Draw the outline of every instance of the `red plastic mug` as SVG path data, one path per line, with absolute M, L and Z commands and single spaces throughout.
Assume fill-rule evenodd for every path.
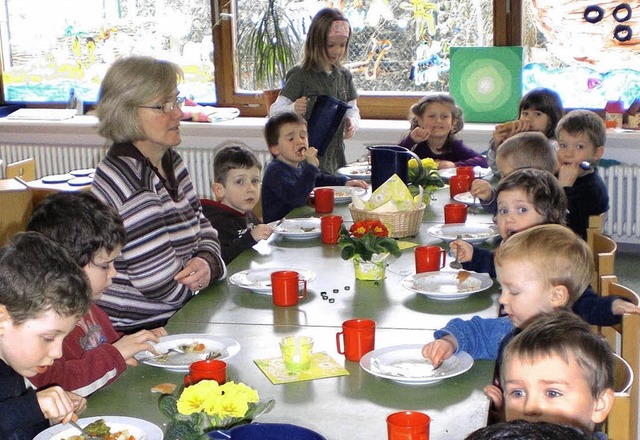
M 226 382 L 226 369 L 227 365 L 224 361 L 218 360 L 200 360 L 192 363 L 189 368 L 189 374 L 185 376 L 184 381 L 185 386 L 193 385 L 203 380 L 214 380 L 221 385 Z
M 444 205 L 444 216 L 446 224 L 459 223 L 465 223 L 467 218 L 467 205 L 462 203 L 452 203 Z
M 461 167 L 456 167 L 456 175 L 465 175 L 469 176 L 471 182 L 474 180 L 475 176 L 474 171 L 474 167 L 470 166 L 459 166 Z
M 342 325 L 342 331 L 336 334 L 336 340 L 337 350 L 339 354 L 344 354 L 347 360 L 355 362 L 359 362 L 363 355 L 375 349 L 375 321 L 367 319 L 353 319 L 344 322 Z M 344 341 L 341 345 L 342 340 Z
M 426 246 L 419 246 L 415 248 L 414 253 L 416 273 L 429 272 L 438 271 L 445 266 L 446 256 L 446 250 L 438 246 Z
M 307 282 L 303 279 L 301 280 L 297 271 L 277 271 L 272 273 L 271 274 L 271 278 L 273 303 L 277 306 L 287 307 L 297 305 L 300 299 L 306 298 L 307 294 Z M 300 294 L 300 284 L 303 284 L 303 290 Z
M 386 419 L 387 423 L 388 440 L 429 440 L 430 421 L 430 417 L 423 413 L 416 411 L 403 411 L 390 414 Z
M 341 226 L 343 221 L 343 217 L 338 215 L 326 215 L 321 218 L 321 238 L 323 243 L 328 244 L 337 244 L 339 236 Z
M 452 198 L 456 195 L 462 193 L 470 191 L 471 179 L 468 175 L 454 175 L 449 179 L 450 191 L 450 197 Z
M 314 191 L 314 197 L 315 209 L 316 213 L 331 213 L 334 208 L 334 188 L 315 188 Z

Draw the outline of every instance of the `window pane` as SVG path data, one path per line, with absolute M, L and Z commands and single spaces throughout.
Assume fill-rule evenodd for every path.
M 181 65 L 185 71 L 185 83 L 181 85 L 181 92 L 199 102 L 211 103 L 216 101 L 213 79 L 213 51 L 210 4 L 208 0 L 3 0 L 7 15 L 0 28 L 2 38 L 3 76 L 5 99 L 12 102 L 67 102 L 72 87 L 83 101 L 95 102 L 101 80 L 110 63 L 118 56 L 130 54 L 148 55 L 173 61 Z
M 560 93 L 565 108 L 604 108 L 607 101 L 622 100 L 627 109 L 640 94 L 640 58 L 638 54 L 638 35 L 640 28 L 636 19 L 625 21 L 626 12 L 622 9 L 614 16 L 614 9 L 624 2 L 599 2 L 543 0 L 527 0 L 524 17 L 523 43 L 527 48 L 527 62 L 523 74 L 524 92 L 537 87 L 545 87 L 553 89 Z M 631 41 L 621 41 L 628 35 L 617 26 L 630 26 L 632 33 Z M 601 14 L 597 8 L 585 18 L 585 9 L 600 4 Z M 633 6 L 633 14 L 638 15 L 638 8 Z
M 493 46 L 493 0 L 470 0 L 466 1 L 446 0 L 435 1 L 417 0 L 346 0 L 342 9 L 349 20 L 353 30 L 347 65 L 353 73 L 356 86 L 361 92 L 416 92 L 448 90 L 449 50 L 450 46 Z M 256 59 L 256 52 L 243 50 L 247 33 L 256 23 L 267 1 L 237 0 L 237 24 L 239 44 L 238 58 L 239 72 L 238 83 L 243 90 L 259 90 L 262 86 L 254 83 L 252 69 Z M 309 0 L 298 1 L 277 0 L 278 5 L 287 10 L 303 42 L 311 20 L 318 10 L 336 2 Z

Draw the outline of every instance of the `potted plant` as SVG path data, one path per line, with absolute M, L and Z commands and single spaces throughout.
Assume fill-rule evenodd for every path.
M 268 0 L 258 3 L 262 5 L 256 21 L 252 21 L 250 25 L 242 26 L 239 41 L 240 52 L 244 54 L 252 65 L 253 83 L 255 90 L 262 90 L 266 100 L 270 92 L 275 92 L 274 101 L 283 85 L 287 71 L 298 62 L 298 57 L 302 44 L 302 40 L 293 20 L 288 17 L 285 11 L 286 5 L 282 5 L 279 0 Z M 267 102 L 267 110 L 271 104 Z
M 356 278 L 363 280 L 381 280 L 385 278 L 386 268 L 386 260 L 392 255 L 397 258 L 401 254 L 397 241 L 390 237 L 388 228 L 379 220 L 361 220 L 355 222 L 348 230 L 343 224 L 338 242 L 341 252 L 341 257 L 345 260 L 353 259 Z

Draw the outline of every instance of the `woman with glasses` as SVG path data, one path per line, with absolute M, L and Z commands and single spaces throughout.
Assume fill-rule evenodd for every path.
M 116 208 L 123 220 L 127 233 L 127 241 L 115 263 L 117 274 L 98 303 L 108 313 L 116 329 L 125 333 L 161 326 L 194 295 L 212 281 L 224 278 L 226 271 L 222 258 L 217 232 L 203 214 L 189 174 L 182 159 L 175 149 L 181 141 L 180 128 L 182 98 L 178 97 L 177 83 L 184 76 L 181 68 L 173 63 L 140 56 L 130 56 L 114 62 L 102 81 L 96 113 L 99 120 L 98 132 L 113 143 L 106 156 L 97 167 L 91 191 L 104 202 Z

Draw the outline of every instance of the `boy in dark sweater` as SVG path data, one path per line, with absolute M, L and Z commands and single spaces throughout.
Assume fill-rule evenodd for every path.
M 273 231 L 272 227 L 261 222 L 252 210 L 259 201 L 261 182 L 261 165 L 255 155 L 249 149 L 239 146 L 228 146 L 221 149 L 215 156 L 213 168 L 215 181 L 211 186 L 217 200 L 201 199 L 203 213 L 218 232 L 218 237 L 221 244 L 223 261 L 228 264 L 243 251 L 253 246 L 260 240 L 269 238 Z

